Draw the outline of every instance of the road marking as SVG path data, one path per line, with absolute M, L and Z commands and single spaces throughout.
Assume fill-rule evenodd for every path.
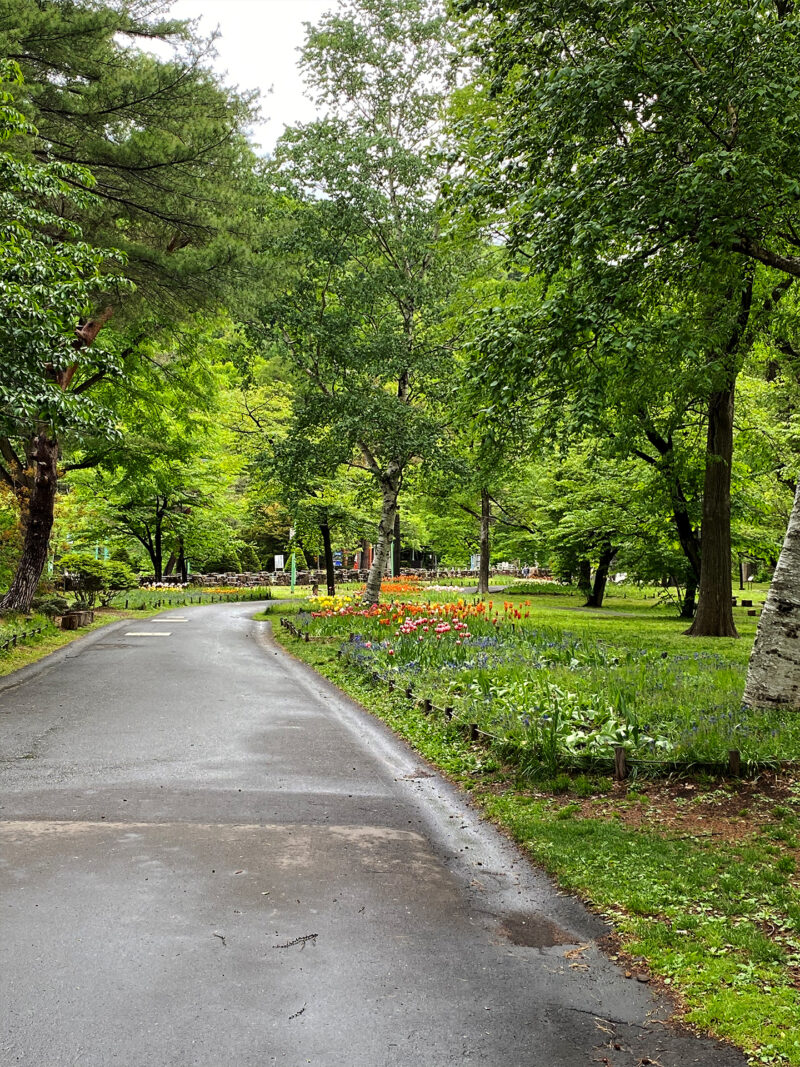
M 171 632 L 161 631 L 150 632 L 140 631 L 135 631 L 131 632 L 127 632 L 125 636 L 150 637 L 164 637 L 171 636 Z
M 163 619 L 154 618 L 150 620 L 153 623 L 161 624 L 176 623 L 185 623 L 189 621 L 188 619 L 184 618 L 179 618 L 170 617 Z

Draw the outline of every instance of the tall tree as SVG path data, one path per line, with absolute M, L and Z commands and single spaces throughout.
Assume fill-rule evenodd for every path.
M 11 143 L 17 164 L 32 158 L 59 175 L 62 191 L 56 207 L 53 188 L 29 186 L 22 197 L 51 214 L 37 216 L 34 227 L 42 239 L 76 243 L 79 232 L 99 256 L 91 285 L 79 295 L 46 283 L 39 290 L 43 304 L 56 303 L 65 328 L 71 314 L 66 302 L 72 294 L 71 323 L 60 344 L 28 361 L 39 396 L 59 391 L 57 410 L 41 405 L 1 427 L 2 476 L 19 493 L 25 538 L 17 577 L 3 602 L 4 607 L 27 608 L 46 555 L 64 434 L 98 437 L 104 427 L 97 418 L 78 424 L 71 416 L 101 380 L 119 378 L 139 353 L 139 343 L 161 330 L 172 330 L 181 316 L 214 300 L 234 264 L 232 227 L 238 201 L 237 182 L 248 159 L 241 130 L 249 111 L 247 101 L 220 87 L 203 64 L 210 45 L 193 39 L 186 24 L 153 18 L 153 5 L 143 0 L 93 5 L 65 4 L 49 0 L 0 1 L 0 48 L 19 63 L 26 81 L 17 98 L 39 132 Z M 156 38 L 176 46 L 173 60 L 160 60 L 138 47 L 138 42 Z M 113 316 L 117 328 L 102 350 L 92 343 Z M 108 270 L 118 252 L 124 252 L 124 286 Z M 95 174 L 91 195 L 73 195 L 84 190 L 86 166 Z M 24 321 L 11 315 L 12 330 L 21 331 Z M 34 501 L 35 523 L 30 522 L 28 501 Z M 72 360 L 65 358 L 71 341 Z
M 800 22 L 791 3 L 732 4 L 723 11 L 709 0 L 683 0 L 667 5 L 627 1 L 606 9 L 551 0 L 520 5 L 512 0 L 463 0 L 455 6 L 471 14 L 476 40 L 487 64 L 487 81 L 499 105 L 471 143 L 471 165 L 484 200 L 508 209 L 507 228 L 513 246 L 525 252 L 547 274 L 566 268 L 582 272 L 606 265 L 600 276 L 632 276 L 667 253 L 713 266 L 718 278 L 715 289 L 732 304 L 729 334 L 704 347 L 714 369 L 708 401 L 708 456 L 704 497 L 705 600 L 691 633 L 735 633 L 724 585 L 729 568 L 726 528 L 735 374 L 750 307 L 753 262 L 793 276 L 800 276 L 796 183 L 800 146 L 796 137 L 798 72 L 794 58 L 800 36 Z
M 306 202 L 293 222 L 300 258 L 297 281 L 265 314 L 311 387 L 304 395 L 306 418 L 315 418 L 352 451 L 349 460 L 366 468 L 376 481 L 382 503 L 376 548 L 364 598 L 376 602 L 391 550 L 398 499 L 407 465 L 434 452 L 438 430 L 424 406 L 425 392 L 443 374 L 449 358 L 448 338 L 441 333 L 444 304 L 459 280 L 459 253 L 441 239 L 439 196 L 444 173 L 439 148 L 445 95 L 449 85 L 451 46 L 447 24 L 438 5 L 425 0 L 347 0 L 308 33 L 301 64 L 324 118 L 286 133 L 276 153 L 280 174 L 293 182 L 295 199 Z
M 0 479 L 12 490 L 19 508 L 22 530 L 22 557 L 1 608 L 28 608 L 47 557 L 57 483 L 58 446 L 55 427 L 109 427 L 108 417 L 82 395 L 81 388 L 69 389 L 77 372 L 79 382 L 94 370 L 87 351 L 108 314 L 78 325 L 81 312 L 85 314 L 99 280 L 105 257 L 82 242 L 78 225 L 61 221 L 64 205 L 85 205 L 93 179 L 85 168 L 17 159 L 8 151 L 14 139 L 36 134 L 15 105 L 12 90 L 22 86 L 17 65 L 6 62 L 0 64 L 0 315 L 0 338 L 3 350 L 3 373 L 0 387 Z

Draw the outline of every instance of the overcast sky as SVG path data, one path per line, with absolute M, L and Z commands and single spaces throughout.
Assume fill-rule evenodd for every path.
M 286 125 L 311 120 L 314 116 L 313 105 L 304 97 L 302 83 L 296 65 L 298 58 L 297 49 L 304 41 L 304 22 L 315 23 L 323 13 L 336 7 L 336 0 L 174 0 L 170 11 L 178 18 L 200 18 L 199 28 L 204 35 L 219 27 L 221 34 L 217 47 L 219 54 L 216 64 L 217 71 L 227 72 L 225 83 L 245 89 L 260 89 L 262 96 L 262 122 L 253 132 L 254 139 L 266 150 L 270 150 Z

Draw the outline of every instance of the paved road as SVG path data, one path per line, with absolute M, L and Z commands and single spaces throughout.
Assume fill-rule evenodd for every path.
M 665 1010 L 646 985 L 628 979 L 595 948 L 604 927 L 570 898 L 561 896 L 498 835 L 477 820 L 463 799 L 390 733 L 270 642 L 267 625 L 250 621 L 255 604 L 187 608 L 101 631 L 1 688 L 0 706 L 0 1064 L 36 1067 L 267 1067 L 486 1064 L 495 1067 L 583 1067 L 596 1062 L 628 1067 L 650 1060 L 666 1067 L 735 1067 L 745 1062 L 737 1053 L 662 1026 Z

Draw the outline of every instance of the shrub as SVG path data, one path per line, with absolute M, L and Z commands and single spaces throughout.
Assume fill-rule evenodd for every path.
M 63 597 L 52 595 L 35 597 L 32 603 L 32 610 L 47 616 L 52 617 L 64 614 L 69 609 L 68 601 Z
M 106 561 L 97 559 L 89 552 L 71 552 L 62 557 L 61 564 L 69 580 L 64 585 L 72 585 L 76 598 L 76 606 L 86 610 L 99 602 L 102 606 L 107 606 L 118 593 L 138 586 L 138 578 L 127 565 L 118 561 L 110 560 Z

